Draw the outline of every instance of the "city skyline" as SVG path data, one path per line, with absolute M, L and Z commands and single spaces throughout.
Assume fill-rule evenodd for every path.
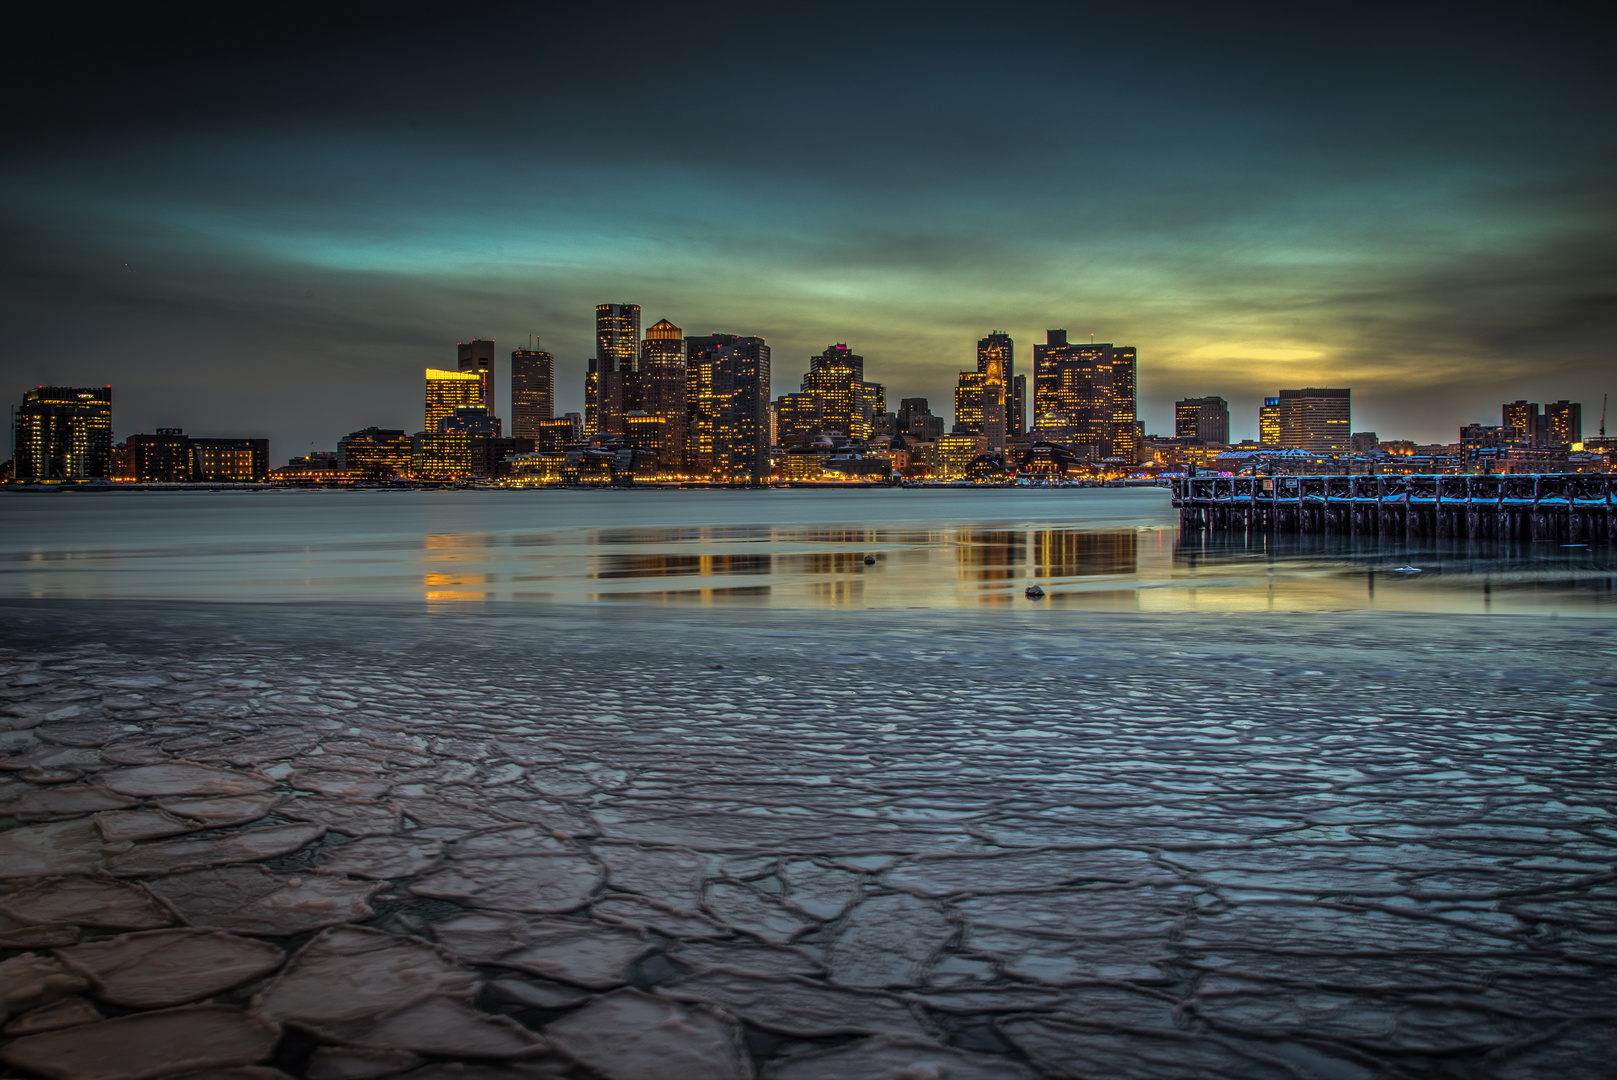
M 1174 400 L 1213 393 L 1230 400 L 1234 438 L 1248 436 L 1260 398 L 1280 386 L 1352 386 L 1363 425 L 1433 441 L 1512 398 L 1599 400 L 1612 362 L 1614 81 L 1591 33 L 1479 15 L 1464 22 L 1404 13 L 1382 20 L 1165 9 L 936 13 L 924 20 L 824 9 L 804 20 L 629 8 L 620 13 L 624 40 L 655 41 L 670 56 L 724 46 L 768 61 L 745 95 L 627 65 L 608 83 L 593 77 L 592 23 L 581 14 L 460 13 L 382 20 L 338 15 L 313 36 L 279 25 L 250 40 L 184 22 L 113 14 L 88 26 L 40 11 L 8 40 L 9 144 L 30 149 L 0 168 L 0 375 L 14 385 L 118 385 L 130 430 L 196 425 L 203 416 L 293 450 L 326 446 L 358 396 L 372 404 L 367 423 L 407 425 L 417 388 L 396 373 L 447 364 L 444 340 L 537 341 L 557 359 L 558 411 L 581 411 L 582 362 L 596 350 L 587 311 L 603 297 L 629 297 L 696 336 L 722 330 L 759 335 L 792 368 L 837 341 L 871 359 L 894 400 L 925 395 L 946 412 L 956 374 L 973 366 L 971 343 L 1000 328 L 1030 349 L 1051 327 L 1139 348 L 1141 415 L 1149 430 L 1171 431 Z M 546 79 L 485 61 L 487 40 L 541 40 Z M 69 86 L 49 66 L 68 52 L 77 59 Z M 1508 81 L 1488 58 L 1511 57 Z

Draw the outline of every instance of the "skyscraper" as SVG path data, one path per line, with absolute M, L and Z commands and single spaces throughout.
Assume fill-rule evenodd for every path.
M 470 341 L 458 344 L 458 371 L 463 372 L 476 372 L 480 377 L 480 389 L 481 399 L 476 403 L 486 408 L 491 415 L 495 415 L 495 362 L 494 355 L 495 343 L 491 340 L 474 339 Z
M 1010 383 L 1011 395 L 1008 406 L 1009 414 L 1007 422 L 1011 432 L 1018 436 L 1025 435 L 1028 429 L 1027 420 L 1027 375 L 1019 374 L 1013 377 Z
M 1065 330 L 1049 330 L 1046 344 L 1034 346 L 1034 423 L 1042 428 L 1063 432 L 1068 443 L 1090 446 L 1102 456 L 1117 457 L 1131 464 L 1137 459 L 1136 348 L 1103 343 L 1069 344 Z
M 687 363 L 682 329 L 663 318 L 648 329 L 641 346 L 640 369 L 640 399 L 643 412 L 662 421 L 657 449 L 659 464 L 668 470 L 683 467 L 687 417 Z
M 852 352 L 846 343 L 837 343 L 810 359 L 810 369 L 802 378 L 800 394 L 782 396 L 782 405 L 785 412 L 780 437 L 787 442 L 803 442 L 825 433 L 834 433 L 857 441 L 868 440 L 874 432 L 875 419 L 885 412 L 885 387 L 864 380 L 864 358 Z
M 588 435 L 623 436 L 623 416 L 627 412 L 641 409 L 640 366 L 640 306 L 633 304 L 617 304 L 605 303 L 596 307 L 596 352 L 586 380 L 586 425 Z
M 687 362 L 687 470 L 724 482 L 761 482 L 770 475 L 768 421 L 770 382 L 770 350 L 762 337 L 743 337 L 731 334 L 715 334 L 703 337 L 685 339 Z
M 1515 432 L 1515 438 L 1533 446 L 1542 446 L 1545 442 L 1545 423 L 1538 404 L 1519 399 L 1513 402 L 1504 404 L 1502 408 L 1502 426 Z
M 554 407 L 554 358 L 551 353 L 537 350 L 519 349 L 511 353 L 512 430 L 515 437 L 537 439 L 539 421 L 552 419 Z
M 1227 402 L 1220 397 L 1213 396 L 1193 399 L 1183 399 L 1175 403 L 1175 438 L 1194 439 L 1207 443 L 1227 444 L 1229 440 L 1229 415 Z
M 483 376 L 478 370 L 461 372 L 427 368 L 425 372 L 426 384 L 424 430 L 429 434 L 438 432 L 440 423 L 458 408 L 482 406 Z
M 1298 449 L 1315 453 L 1346 453 L 1351 451 L 1351 391 L 1344 388 L 1305 388 L 1297 390 L 1281 390 L 1279 396 L 1279 447 L 1286 449 Z
M 1014 384 L 1014 340 L 1002 331 L 994 331 L 977 342 L 977 372 L 984 376 L 982 405 L 983 417 L 981 433 L 987 435 L 991 449 L 1003 448 L 1008 436 L 1019 433 L 1011 401 L 1011 389 Z
M 1546 445 L 1559 448 L 1582 442 L 1581 425 L 1581 404 L 1562 399 L 1556 402 L 1544 404 L 1543 421 Z
M 22 406 L 17 412 L 13 461 L 15 479 L 26 482 L 54 482 L 106 477 L 110 474 L 112 445 L 111 386 L 73 388 L 40 386 L 24 393 Z

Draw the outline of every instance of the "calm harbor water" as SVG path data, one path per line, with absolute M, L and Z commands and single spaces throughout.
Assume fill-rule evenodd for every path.
M 819 491 L 317 491 L 22 494 L 0 500 L 0 597 L 47 599 L 418 602 L 444 610 L 467 604 L 637 602 L 808 608 L 968 608 L 1029 605 L 1022 590 L 1040 583 L 1052 608 L 1158 612 L 1386 611 L 1608 615 L 1617 611 L 1617 558 L 1598 547 L 1359 542 L 1337 537 L 1225 537 L 1181 534 L 1166 491 L 1157 489 Z

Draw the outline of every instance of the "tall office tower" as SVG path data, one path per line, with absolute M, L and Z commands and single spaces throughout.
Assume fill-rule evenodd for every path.
M 457 408 L 482 406 L 483 378 L 479 371 L 461 372 L 427 368 L 425 372 L 426 384 L 424 430 L 429 434 L 438 432 L 440 423 L 452 415 Z
M 1220 397 L 1211 396 L 1192 399 L 1183 399 L 1175 403 L 1175 437 L 1181 439 L 1195 439 L 1206 443 L 1229 444 L 1229 414 L 1227 402 Z
M 596 352 L 586 379 L 586 424 L 588 436 L 623 437 L 623 414 L 642 409 L 639 374 L 641 341 L 640 334 L 640 309 L 637 304 L 599 304 L 596 309 Z
M 1136 349 L 1107 343 L 1068 343 L 1066 330 L 1049 330 L 1046 344 L 1034 346 L 1034 421 L 1039 427 L 1062 432 L 1069 443 L 1088 445 L 1101 456 L 1118 457 L 1131 464 L 1137 458 Z
M 495 412 L 495 364 L 494 355 L 495 343 L 489 340 L 474 339 L 470 342 L 458 343 L 458 371 L 463 372 L 476 372 L 481 378 L 480 388 L 481 399 L 476 403 L 486 408 L 492 416 Z
M 782 395 L 776 399 L 774 410 L 776 431 L 773 445 L 780 446 L 806 445 L 816 439 L 821 429 L 821 421 L 818 401 L 812 393 L 797 392 Z
M 597 358 L 591 357 L 587 361 L 584 396 L 585 400 L 583 438 L 594 438 L 600 431 L 600 375 L 597 369 L 598 363 Z
M 770 350 L 763 338 L 723 334 L 685 339 L 687 360 L 687 470 L 724 482 L 761 482 L 770 475 L 768 428 L 770 377 Z
M 539 421 L 552 419 L 554 407 L 554 358 L 551 353 L 537 350 L 519 349 L 511 353 L 512 428 L 515 438 L 537 438 Z
M 1008 425 L 1012 434 L 1019 436 L 1027 434 L 1027 377 L 1024 373 L 1014 376 L 1011 381 L 1011 397 L 1008 406 L 1009 412 Z
M 640 324 L 641 311 L 638 304 L 599 304 L 596 309 L 596 355 L 601 371 L 614 370 L 638 371 L 641 341 Z
M 1306 388 L 1298 390 L 1281 390 L 1279 396 L 1280 437 L 1279 444 L 1283 449 L 1297 449 L 1315 453 L 1345 453 L 1351 451 L 1351 393 L 1349 389 Z
M 1264 446 L 1279 447 L 1281 443 L 1281 414 L 1279 397 L 1266 397 L 1259 411 L 1258 425 L 1259 431 L 1259 442 Z
M 1545 444 L 1546 429 L 1544 419 L 1537 404 L 1522 399 L 1502 405 L 1502 426 L 1516 431 L 1515 438 L 1534 446 L 1541 446 Z
M 977 343 L 977 372 L 985 376 L 983 404 L 984 416 L 982 433 L 988 436 L 990 449 L 1003 448 L 1008 436 L 1018 433 L 1015 424 L 1014 408 L 1011 401 L 1014 378 L 1014 340 L 1003 331 L 994 331 Z
M 823 353 L 811 358 L 810 369 L 801 382 L 801 393 L 812 397 L 815 416 L 814 427 L 803 434 L 811 436 L 834 432 L 854 440 L 866 440 L 872 436 L 876 417 L 885 411 L 885 388 L 879 384 L 864 381 L 864 358 L 852 352 L 848 345 L 840 343 L 828 347 Z M 807 409 L 799 408 L 798 412 L 806 416 Z
M 1553 403 L 1545 403 L 1543 411 L 1543 425 L 1546 445 L 1559 448 L 1582 442 L 1581 423 L 1581 404 L 1563 399 Z
M 960 434 L 983 435 L 984 431 L 987 400 L 986 376 L 979 372 L 959 372 L 954 400 L 954 418 L 953 433 Z
M 74 388 L 40 386 L 24 393 L 22 405 L 16 414 L 13 464 L 15 480 L 27 482 L 49 482 L 108 477 L 112 465 L 111 386 Z
M 677 469 L 683 466 L 687 404 L 687 379 L 685 345 L 681 329 L 664 318 L 649 328 L 641 345 L 640 370 L 641 408 L 647 415 L 663 421 L 658 437 L 658 464 L 668 469 Z

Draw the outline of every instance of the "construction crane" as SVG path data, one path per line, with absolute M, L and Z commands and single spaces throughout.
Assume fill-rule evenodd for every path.
M 1605 428 L 1606 408 L 1609 394 L 1603 393 L 1602 410 L 1599 431 L 1599 437 L 1603 440 L 1606 434 Z

